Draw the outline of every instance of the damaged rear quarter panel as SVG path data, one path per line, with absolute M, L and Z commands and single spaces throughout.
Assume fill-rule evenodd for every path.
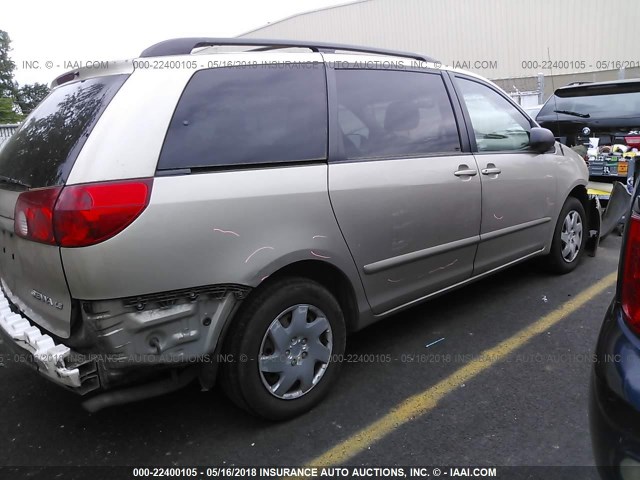
M 299 260 L 315 260 L 328 262 L 341 270 L 349 277 L 362 306 L 364 295 L 354 263 L 334 217 L 327 190 L 327 164 L 310 164 L 303 166 L 249 169 L 169 177 L 155 177 L 150 204 L 140 217 L 122 232 L 105 242 L 85 248 L 61 248 L 61 254 L 71 293 L 74 298 L 88 300 L 118 298 L 199 286 L 231 283 L 255 287 L 280 268 Z

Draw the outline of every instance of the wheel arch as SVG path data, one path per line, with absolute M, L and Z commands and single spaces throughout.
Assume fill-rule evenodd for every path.
M 559 217 L 564 205 L 569 198 L 575 198 L 583 205 L 589 224 L 589 229 L 591 229 L 592 222 L 592 218 L 590 203 L 586 185 L 581 183 L 576 183 L 564 196 L 558 197 L 562 200 L 557 206 L 555 214 L 555 220 L 553 228 L 552 228 L 549 236 L 545 253 L 547 253 L 551 247 L 555 231 L 555 226 L 560 219 Z M 587 236 L 588 238 L 588 231 Z
M 283 278 L 290 277 L 302 277 L 315 281 L 327 289 L 336 298 L 344 314 L 345 324 L 348 333 L 358 329 L 359 319 L 360 314 L 358 306 L 358 301 L 354 287 L 345 273 L 333 264 L 320 260 L 309 259 L 297 261 L 280 268 L 271 274 L 256 290 L 263 288 L 272 283 Z
M 587 189 L 586 185 L 576 185 L 569 193 L 568 197 L 573 197 L 579 200 L 583 206 L 585 211 L 588 229 L 586 233 L 587 237 L 586 246 L 586 251 L 589 256 L 595 256 L 596 254 L 599 242 L 601 226 L 601 210 L 598 202 L 596 198 L 590 198 Z
M 568 197 L 573 197 L 579 200 L 582 204 L 586 212 L 590 211 L 589 210 L 589 199 L 586 186 L 581 184 L 574 186 L 567 196 Z M 588 212 L 587 215 L 588 217 Z
M 254 288 L 242 302 L 238 303 L 227 319 L 218 339 L 214 354 L 220 354 L 224 352 L 228 335 L 246 300 L 278 280 L 289 277 L 300 277 L 313 280 L 329 290 L 338 302 L 343 312 L 347 334 L 360 329 L 363 325 L 362 317 L 367 315 L 359 305 L 356 290 L 345 273 L 333 264 L 320 260 L 307 259 L 293 262 L 278 269 L 265 278 L 258 286 Z M 206 388 L 210 388 L 216 383 L 220 366 L 218 362 L 214 362 L 203 365 L 200 375 L 201 385 Z

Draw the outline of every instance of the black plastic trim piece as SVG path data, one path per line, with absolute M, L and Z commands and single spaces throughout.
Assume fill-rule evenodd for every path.
M 173 305 L 177 300 L 186 299 L 192 301 L 196 299 L 201 295 L 208 295 L 218 299 L 222 299 L 229 293 L 233 293 L 237 300 L 242 300 L 247 296 L 251 289 L 250 287 L 236 284 L 222 284 L 218 285 L 204 286 L 157 293 L 141 295 L 122 299 L 124 307 L 133 308 L 139 311 L 144 310 L 148 303 L 157 303 L 163 306 L 168 306 Z
M 228 171 L 253 170 L 275 168 L 296 167 L 305 166 L 327 164 L 327 158 L 323 158 L 318 159 L 278 162 L 252 163 L 243 163 L 227 165 L 217 165 L 179 168 L 171 169 L 156 169 L 155 177 L 201 174 Z
M 344 44 L 324 43 L 319 43 L 304 41 L 243 38 L 223 38 L 189 37 L 165 40 L 149 47 L 141 53 L 140 58 L 190 54 L 195 48 L 215 46 L 248 46 L 263 47 L 256 50 L 261 51 L 286 48 L 307 48 L 315 52 L 327 52 L 344 51 L 404 57 L 426 62 L 437 62 L 433 58 L 415 53 L 382 49 L 371 47 Z

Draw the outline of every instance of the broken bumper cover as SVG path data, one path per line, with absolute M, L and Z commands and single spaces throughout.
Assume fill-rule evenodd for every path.
M 18 361 L 32 367 L 57 384 L 79 394 L 97 393 L 83 404 L 91 412 L 105 407 L 148 398 L 181 388 L 199 375 L 213 383 L 217 366 L 217 352 L 221 332 L 241 299 L 246 295 L 248 287 L 223 285 L 124 299 L 82 302 L 81 320 L 72 336 L 65 341 L 51 335 L 28 318 L 18 313 L 15 305 L 0 288 L 0 334 Z
M 9 302 L 3 293 L 0 293 L 0 332 L 13 352 L 23 361 L 49 379 L 62 386 L 76 390 L 81 394 L 99 387 L 97 376 L 87 376 L 87 362 L 75 363 L 69 361 L 71 357 L 76 356 L 81 357 L 64 344 L 56 344 L 52 337 L 42 331 L 23 316 L 12 312 Z M 95 367 L 89 369 L 95 372 Z

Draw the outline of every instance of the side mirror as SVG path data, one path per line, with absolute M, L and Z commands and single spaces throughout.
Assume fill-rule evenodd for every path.
M 533 127 L 530 132 L 529 146 L 534 150 L 539 152 L 544 153 L 550 150 L 555 143 L 555 138 L 553 133 L 549 130 L 545 128 L 537 127 Z

